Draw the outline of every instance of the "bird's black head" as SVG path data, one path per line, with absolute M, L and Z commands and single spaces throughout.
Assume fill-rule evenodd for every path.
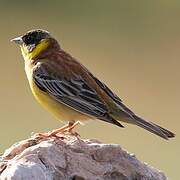
M 24 43 L 24 44 L 28 46 L 29 45 L 37 45 L 41 40 L 45 39 L 50 38 L 50 33 L 44 30 L 41 30 L 37 29 L 39 30 L 34 30 L 28 31 L 24 36 L 23 34 L 22 39 Z
M 60 47 L 57 41 L 52 37 L 48 31 L 37 29 L 39 30 L 33 30 L 29 31 L 25 34 L 22 36 L 12 39 L 12 41 L 19 45 L 20 45 L 23 57 L 25 58 L 23 59 L 32 59 L 37 57 L 43 53 L 51 51 L 51 52 L 60 48 Z

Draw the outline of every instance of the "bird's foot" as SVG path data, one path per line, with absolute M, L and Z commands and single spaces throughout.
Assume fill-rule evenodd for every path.
M 33 135 L 34 137 L 39 139 L 39 137 L 42 141 L 42 139 L 46 140 L 44 139 L 55 138 L 63 138 L 64 133 L 65 134 L 69 134 L 77 137 L 81 136 L 76 132 L 73 132 L 73 130 L 76 126 L 80 124 L 80 122 L 76 121 L 78 122 L 70 122 L 66 125 L 60 128 L 54 130 L 47 133 L 37 133 Z

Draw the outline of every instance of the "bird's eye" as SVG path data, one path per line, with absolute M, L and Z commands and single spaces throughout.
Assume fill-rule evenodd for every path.
M 35 42 L 35 37 L 31 36 L 27 36 L 25 40 L 25 42 L 27 45 L 32 44 L 36 43 Z
M 32 33 L 25 35 L 23 38 L 23 39 L 26 45 L 37 44 L 40 40 L 40 39 L 37 33 Z
M 26 45 L 36 45 L 46 36 L 44 34 L 37 32 L 29 32 L 29 33 L 23 36 L 23 40 Z

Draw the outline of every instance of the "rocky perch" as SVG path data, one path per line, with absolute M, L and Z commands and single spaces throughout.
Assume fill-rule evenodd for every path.
M 0 160 L 0 180 L 165 180 L 167 179 L 163 173 L 156 169 L 140 161 L 133 155 L 125 151 L 117 144 L 104 144 L 96 140 L 84 140 L 78 137 L 71 135 L 62 135 L 62 137 L 42 139 L 34 136 L 29 139 L 21 141 L 17 143 L 5 151 Z

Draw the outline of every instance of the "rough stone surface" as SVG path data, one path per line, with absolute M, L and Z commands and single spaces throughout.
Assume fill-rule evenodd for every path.
M 84 140 L 71 135 L 62 135 L 62 138 L 48 138 L 43 140 L 37 137 L 33 137 L 15 144 L 7 150 L 5 152 L 0 161 L 0 180 L 166 180 L 165 174 L 146 164 L 141 162 L 134 156 L 121 149 L 120 145 L 112 144 L 104 144 L 96 140 Z

